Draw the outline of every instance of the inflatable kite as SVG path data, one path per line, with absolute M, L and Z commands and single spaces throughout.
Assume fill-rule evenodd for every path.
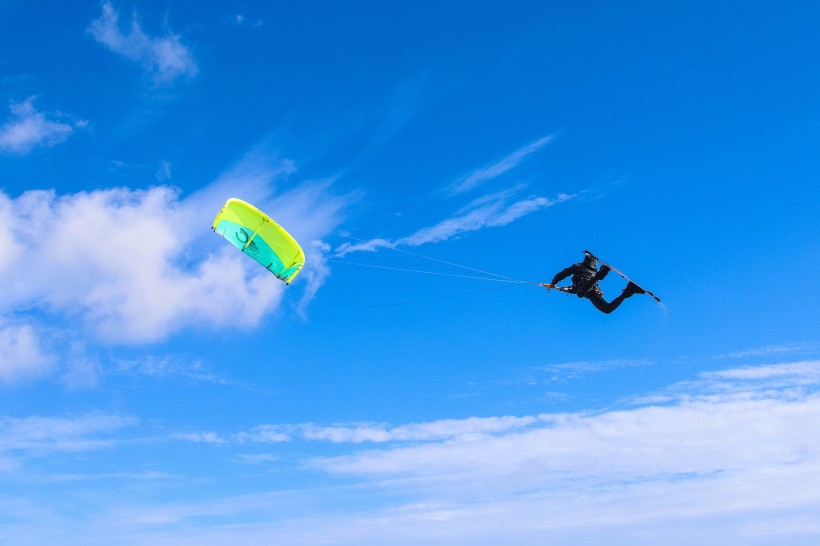
M 304 265 L 305 259 L 303 251 L 294 238 L 271 218 L 255 207 L 239 199 L 231 198 L 225 203 L 212 224 L 212 229 L 287 284 L 291 282 Z

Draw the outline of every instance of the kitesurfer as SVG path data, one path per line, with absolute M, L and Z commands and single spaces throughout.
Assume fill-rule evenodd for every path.
M 572 286 L 568 287 L 565 291 L 575 294 L 580 298 L 588 298 L 596 308 L 604 313 L 608 314 L 615 310 L 624 300 L 636 294 L 642 294 L 646 291 L 632 281 L 630 281 L 619 296 L 608 302 L 604 299 L 603 294 L 597 283 L 609 273 L 610 269 L 606 264 L 602 264 L 600 269 L 597 268 L 597 260 L 588 253 L 582 262 L 574 264 L 564 269 L 555 275 L 548 288 L 554 288 L 556 284 L 571 275 Z

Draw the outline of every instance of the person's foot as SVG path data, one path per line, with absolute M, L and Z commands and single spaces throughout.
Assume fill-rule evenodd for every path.
M 645 290 L 633 282 L 631 280 L 626 287 L 624 291 L 628 297 L 637 294 L 644 294 Z

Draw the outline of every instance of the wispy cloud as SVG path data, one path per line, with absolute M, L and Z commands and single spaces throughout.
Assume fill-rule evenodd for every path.
M 135 375 L 158 378 L 179 377 L 207 383 L 224 384 L 231 384 L 232 382 L 210 371 L 200 362 L 189 362 L 178 358 L 147 356 L 139 359 L 119 360 L 114 363 L 114 369 L 118 374 Z
M 171 179 L 171 166 L 170 162 L 166 160 L 159 161 L 160 162 L 155 175 L 156 179 L 161 182 Z
M 331 273 L 327 263 L 327 251 L 322 239 L 343 221 L 346 208 L 362 196 L 356 191 L 335 195 L 332 191 L 335 178 L 306 181 L 285 191 L 274 194 L 273 188 L 298 171 L 293 160 L 279 158 L 268 141 L 263 141 L 246 154 L 242 159 L 220 176 L 212 185 L 192 196 L 192 201 L 197 202 L 219 196 L 231 195 L 256 204 L 263 210 L 267 211 L 299 241 L 305 253 L 306 262 L 298 281 L 304 286 L 303 297 L 298 307 L 299 313 L 304 314 L 309 303 Z
M 251 18 L 246 15 L 242 13 L 238 13 L 231 17 L 231 21 L 235 26 L 240 27 L 247 28 L 251 28 L 255 29 L 263 26 L 265 20 L 258 18 Z
M 213 445 L 224 445 L 229 441 L 217 433 L 213 432 L 187 432 L 185 433 L 178 433 L 172 434 L 171 438 L 174 439 L 188 442 L 212 444 Z
M 555 197 L 533 196 L 516 200 L 512 199 L 514 192 L 500 192 L 477 200 L 454 215 L 439 222 L 432 226 L 419 229 L 410 235 L 396 239 L 377 238 L 356 243 L 345 243 L 336 248 L 335 255 L 340 257 L 350 253 L 364 251 L 374 251 L 380 248 L 417 247 L 425 244 L 445 241 L 466 233 L 473 232 L 486 228 L 505 226 L 525 216 L 575 198 L 570 194 L 559 194 Z
M 179 36 L 171 33 L 161 37 L 153 37 L 146 34 L 142 29 L 135 14 L 132 19 L 129 30 L 125 32 L 120 28 L 118 12 L 109 1 L 102 4 L 102 15 L 92 22 L 87 30 L 96 40 L 112 51 L 130 60 L 139 62 L 157 84 L 168 83 L 181 76 L 193 77 L 199 69 L 189 49 L 183 45 Z
M 557 364 L 551 364 L 535 368 L 534 371 L 540 373 L 545 373 L 548 381 L 567 381 L 585 375 L 597 372 L 629 367 L 642 366 L 650 363 L 646 360 L 613 359 L 615 360 L 589 361 L 576 361 Z
M 68 121 L 65 115 L 58 113 L 44 113 L 36 110 L 33 104 L 35 97 L 31 96 L 21 103 L 10 102 L 10 116 L 0 128 L 0 152 L 19 154 L 25 154 L 37 147 L 49 147 L 64 142 L 73 132 L 75 128 L 85 126 L 85 121 Z
M 700 375 L 704 378 L 718 380 L 730 379 L 752 381 L 770 381 L 774 379 L 786 379 L 793 380 L 797 379 L 812 385 L 820 383 L 820 363 L 813 361 L 804 361 L 795 363 L 774 365 L 756 366 L 709 372 L 705 372 Z
M 17 418 L 0 416 L 0 455 L 7 454 L 23 457 L 38 457 L 57 452 L 74 452 L 94 450 L 110 447 L 115 441 L 111 435 L 124 428 L 136 425 L 138 421 L 131 416 L 113 416 L 97 414 L 91 414 L 74 418 L 56 417 L 33 417 Z
M 508 433 L 512 431 L 523 429 L 548 419 L 545 415 L 519 417 L 509 416 L 485 418 L 449 419 L 426 423 L 404 425 L 393 427 L 382 425 L 338 426 L 320 427 L 312 425 L 304 427 L 300 431 L 304 439 L 337 443 L 358 443 L 371 442 L 375 443 L 396 442 L 438 441 L 459 438 L 474 438 L 482 435 Z
M 381 238 L 344 243 L 334 250 L 333 255 L 338 258 L 354 252 L 373 252 L 380 248 L 417 247 L 425 244 L 446 241 L 464 234 L 487 228 L 504 226 L 530 214 L 569 200 L 576 198 L 578 194 L 560 193 L 554 197 L 532 195 L 522 198 L 520 194 L 526 188 L 519 183 L 506 189 L 478 197 L 446 218 L 431 226 L 421 228 L 409 235 L 395 239 Z M 509 171 L 550 142 L 553 136 L 545 136 L 514 152 L 499 162 L 467 174 L 448 190 L 451 195 L 463 193 L 480 185 Z
M 483 435 L 507 433 L 511 431 L 523 429 L 553 419 L 546 415 L 520 417 L 510 416 L 483 418 L 471 418 L 459 420 L 449 419 L 432 422 L 394 426 L 382 423 L 343 424 L 324 426 L 311 423 L 295 425 L 264 425 L 247 432 L 238 434 L 235 438 L 241 442 L 277 443 L 297 440 L 360 444 L 369 443 L 436 441 L 450 440 L 460 438 L 473 438 Z
M 448 193 L 451 195 L 460 194 L 475 188 L 489 181 L 505 174 L 519 165 L 530 156 L 537 152 L 553 140 L 554 136 L 548 135 L 537 140 L 521 148 L 516 150 L 502 159 L 494 163 L 483 167 L 466 174 L 448 188 Z
M 722 356 L 721 358 L 734 358 L 767 357 L 775 356 L 782 357 L 787 355 L 804 354 L 809 354 L 818 348 L 818 343 L 811 343 L 805 342 L 803 343 L 794 343 L 778 345 L 772 345 L 754 348 L 741 351 L 734 351 Z
M 694 392 L 713 397 L 753 397 L 765 396 L 774 391 L 793 393 L 805 388 L 813 388 L 820 384 L 820 362 L 812 360 L 798 362 L 741 367 L 700 373 L 696 380 L 678 383 L 664 390 L 648 395 L 648 398 L 657 403 L 677 402 L 691 399 L 691 393 Z M 645 403 L 645 400 L 639 399 L 635 403 Z M 803 392 L 798 392 L 798 396 L 803 396 Z

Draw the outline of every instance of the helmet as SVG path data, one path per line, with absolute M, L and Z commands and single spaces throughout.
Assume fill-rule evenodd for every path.
M 597 271 L 597 260 L 591 256 L 592 255 L 587 254 L 584 259 L 582 263 L 582 265 L 594 271 Z

